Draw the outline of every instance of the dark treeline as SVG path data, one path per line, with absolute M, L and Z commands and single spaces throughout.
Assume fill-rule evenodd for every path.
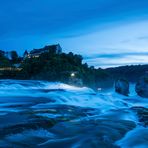
M 5 67 L 13 66 L 13 65 L 21 62 L 22 58 L 18 56 L 17 52 L 15 51 L 7 52 L 3 52 L 5 51 L 0 50 L 0 68 Z
M 148 64 L 146 65 L 137 65 L 123 66 L 112 68 L 108 68 L 104 70 L 112 77 L 112 78 L 116 80 L 116 79 L 121 78 L 123 78 L 131 82 L 135 82 L 134 83 L 138 81 L 138 79 L 142 76 L 146 74 L 144 73 L 148 73 Z
M 89 67 L 86 63 L 81 62 L 83 61 L 82 55 L 74 54 L 71 52 L 67 54 L 65 53 L 58 53 L 54 51 L 56 50 L 49 50 L 49 52 L 42 53 L 38 56 L 32 56 L 24 58 L 22 56 L 21 60 L 22 59 L 20 62 L 19 58 L 16 53 L 12 55 L 11 56 L 11 60 L 2 54 L 0 57 L 1 68 L 5 68 L 6 69 L 1 69 L 0 74 L 0 78 L 3 79 L 30 79 L 39 80 L 58 81 L 68 83 L 76 85 L 83 85 L 88 86 L 94 88 L 103 87 L 107 87 L 111 84 L 109 75 L 102 69 L 101 68 L 97 69 L 96 70 L 93 66 Z M 18 63 L 20 67 L 15 67 Z M 10 67 L 13 68 L 14 66 L 14 69 L 10 69 Z M 46 48 L 47 50 L 47 45 Z
M 74 54 L 71 52 L 67 54 L 65 53 L 58 54 L 47 52 L 49 53 L 42 53 L 39 57 L 35 58 L 26 58 L 23 62 L 21 66 L 22 68 L 21 74 L 21 78 L 26 79 L 36 79 L 41 80 L 56 81 L 60 81 L 66 83 L 77 83 L 78 85 L 83 83 L 83 85 L 84 85 L 95 88 L 97 87 L 101 87 L 100 84 L 101 83 L 103 84 L 104 81 L 109 80 L 109 76 L 108 75 L 104 70 L 100 69 L 95 69 L 94 67 L 90 67 L 85 63 L 84 65 L 82 62 L 83 59 L 81 55 Z M 71 74 L 74 74 L 74 76 L 71 76 Z
M 22 80 L 30 79 L 39 80 L 58 81 L 62 82 L 81 86 L 83 85 L 88 86 L 94 88 L 98 88 L 102 87 L 103 88 L 113 86 L 114 81 L 118 79 L 119 78 L 124 78 L 132 82 L 136 82 L 140 76 L 142 76 L 147 70 L 148 72 L 148 65 L 126 66 L 114 68 L 103 69 L 99 68 L 97 69 L 92 66 L 91 67 L 86 64 L 88 63 L 83 63 L 83 59 L 81 55 L 75 54 L 71 52 L 67 54 L 65 53 L 58 53 L 55 48 L 52 48 L 55 46 L 45 46 L 47 47 L 37 50 L 33 50 L 34 55 L 33 56 L 25 51 L 25 53 L 24 57 L 19 57 L 16 51 L 14 51 L 10 52 L 9 57 L 2 51 L 0 51 L 0 78 L 3 79 L 24 79 Z M 37 56 L 38 51 L 42 52 Z M 43 52 L 41 51 L 46 51 L 47 52 Z

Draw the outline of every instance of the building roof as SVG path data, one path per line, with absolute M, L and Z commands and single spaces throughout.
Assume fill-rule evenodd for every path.
M 29 53 L 32 54 L 38 54 L 42 53 L 47 52 L 50 50 L 56 50 L 54 51 L 58 50 L 62 50 L 62 49 L 59 44 L 55 44 L 57 45 L 52 45 L 46 46 L 43 48 L 38 49 L 34 49 Z

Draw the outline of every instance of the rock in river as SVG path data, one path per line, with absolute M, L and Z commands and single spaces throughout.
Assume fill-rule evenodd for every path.
M 127 80 L 123 79 L 118 79 L 115 83 L 115 91 L 120 94 L 127 96 L 129 95 L 129 82 Z
M 148 98 L 148 74 L 147 74 L 143 76 L 142 76 L 139 80 L 136 85 L 135 90 L 139 96 L 146 98 Z

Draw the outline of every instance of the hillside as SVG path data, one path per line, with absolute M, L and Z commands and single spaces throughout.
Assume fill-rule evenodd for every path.
M 124 78 L 131 82 L 137 82 L 138 79 L 147 72 L 148 72 L 148 64 L 144 65 L 138 65 L 124 66 L 112 68 L 108 68 L 104 70 L 114 79 L 123 78 Z
M 5 52 L 1 51 L 0 54 L 0 79 L 20 79 L 27 80 L 31 79 L 34 80 L 38 80 L 57 81 L 74 85 L 79 86 L 87 86 L 95 89 L 100 88 L 104 88 L 113 86 L 115 80 L 119 78 L 124 78 L 130 81 L 131 82 L 135 82 L 143 75 L 148 71 L 148 65 L 144 65 L 126 66 L 111 68 L 103 69 L 99 68 L 97 69 L 92 66 L 88 66 L 87 63 L 83 63 L 83 58 L 81 55 L 75 54 L 71 52 L 67 53 L 63 53 L 61 48 L 59 44 L 55 45 L 46 46 L 40 49 L 34 49 L 28 53 L 29 52 L 25 51 L 23 57 L 19 57 L 16 51 L 14 51 L 10 52 L 10 59 Z
M 32 50 L 29 54 L 26 50 L 23 57 L 21 57 L 21 61 L 17 63 L 20 66 L 15 68 L 16 62 L 14 66 L 14 61 L 5 57 L 10 64 L 11 65 L 6 65 L 2 67 L 1 66 L 0 74 L 0 78 L 3 79 L 21 79 L 28 80 L 30 79 L 37 80 L 60 81 L 61 82 L 79 86 L 88 86 L 92 88 L 105 87 L 107 87 L 113 83 L 109 83 L 110 81 L 110 77 L 103 69 L 99 68 L 100 69 L 96 69 L 92 66 L 90 67 L 86 64 L 88 63 L 83 63 L 83 58 L 81 55 L 75 54 L 71 52 L 67 54 L 68 53 L 63 53 L 61 48 L 59 44 L 58 45 L 46 46 L 40 49 L 36 49 Z M 3 64 L 4 60 L 0 62 Z M 1 56 L 4 57 L 4 55 Z M 17 59 L 14 60 L 17 61 Z

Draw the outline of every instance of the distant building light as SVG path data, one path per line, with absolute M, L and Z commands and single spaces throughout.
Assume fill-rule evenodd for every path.
M 96 89 L 99 91 L 100 91 L 103 89 L 101 88 Z
M 5 68 L 0 68 L 0 71 L 21 71 L 22 69 L 23 68 L 19 68 L 7 67 L 3 67 Z
M 75 73 L 71 73 L 71 77 L 75 77 Z

